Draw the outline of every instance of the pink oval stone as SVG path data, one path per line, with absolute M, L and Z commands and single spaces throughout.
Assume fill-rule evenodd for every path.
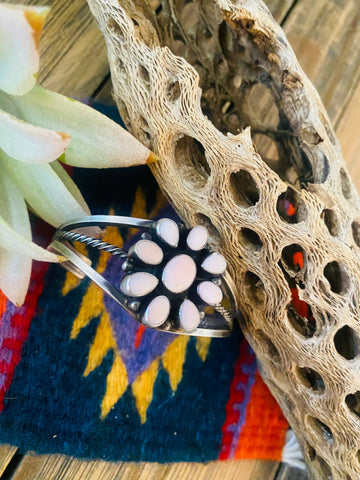
M 153 275 L 149 273 L 145 272 L 138 272 L 133 274 L 125 276 L 122 280 L 120 286 L 120 290 L 126 295 L 137 297 L 145 296 L 157 287 L 159 280 Z
M 207 243 L 208 239 L 208 231 L 205 227 L 201 225 L 197 225 L 191 229 L 187 237 L 186 241 L 188 246 L 191 250 L 198 251 L 205 247 Z
M 200 322 L 200 313 L 194 303 L 187 299 L 181 304 L 179 311 L 179 318 L 180 324 L 184 329 L 188 331 L 195 330 L 198 326 Z
M 199 284 L 197 288 L 197 292 L 202 300 L 209 305 L 213 306 L 217 305 L 221 303 L 223 297 L 222 290 L 216 285 L 212 282 L 208 281 L 204 281 Z
M 154 242 L 146 239 L 142 239 L 137 242 L 134 247 L 134 250 L 139 259 L 145 263 L 152 265 L 157 265 L 161 263 L 163 259 L 163 252 L 161 248 Z
M 222 274 L 225 272 L 226 268 L 226 261 L 224 257 L 220 254 L 218 253 L 212 253 L 212 254 L 207 257 L 206 257 L 201 266 L 204 270 L 210 273 L 215 275 Z
M 174 293 L 178 293 L 182 292 L 186 290 L 191 286 L 195 279 L 197 270 L 196 265 L 193 259 L 187 255 L 181 254 L 172 258 L 166 265 L 163 271 L 162 278 L 163 283 L 167 289 Z
M 156 297 L 150 302 L 145 311 L 143 318 L 144 323 L 151 327 L 156 328 L 163 324 L 167 319 L 170 312 L 170 301 L 166 296 L 162 295 L 157 297 Z
M 179 230 L 178 226 L 174 220 L 166 218 L 163 218 L 158 221 L 156 225 L 156 230 L 159 236 L 163 240 L 171 246 L 176 248 L 178 246 L 179 238 Z

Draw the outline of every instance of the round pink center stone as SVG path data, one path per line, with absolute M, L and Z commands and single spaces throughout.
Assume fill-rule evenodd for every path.
M 166 265 L 163 271 L 162 278 L 163 283 L 167 289 L 174 293 L 180 293 L 186 290 L 191 286 L 194 281 L 196 277 L 196 265 L 193 259 L 189 256 L 185 254 L 180 254 L 171 259 Z

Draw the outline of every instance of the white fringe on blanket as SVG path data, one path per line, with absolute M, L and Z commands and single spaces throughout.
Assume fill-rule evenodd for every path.
M 305 471 L 306 467 L 305 462 L 300 448 L 297 440 L 293 431 L 293 430 L 289 429 L 286 434 L 285 440 L 285 444 L 283 448 L 282 455 L 282 462 L 286 463 L 291 466 L 299 468 Z

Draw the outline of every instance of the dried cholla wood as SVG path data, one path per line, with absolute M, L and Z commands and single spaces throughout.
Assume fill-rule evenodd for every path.
M 206 0 L 195 2 L 164 0 L 119 0 L 88 0 L 107 42 L 115 96 L 122 116 L 133 134 L 163 158 L 152 169 L 162 188 L 187 224 L 203 223 L 209 228 L 213 241 L 226 256 L 236 285 L 242 315 L 242 327 L 261 363 L 262 374 L 297 435 L 310 471 L 315 479 L 360 479 L 360 414 L 359 303 L 360 299 L 359 276 L 360 216 L 359 199 L 346 170 L 340 148 L 318 95 L 302 71 L 284 34 L 260 0 Z M 260 92 L 263 102 L 254 102 Z

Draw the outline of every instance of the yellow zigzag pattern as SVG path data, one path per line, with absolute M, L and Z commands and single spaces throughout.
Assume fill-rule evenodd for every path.
M 90 284 L 82 300 L 79 312 L 73 323 L 71 334 L 71 339 L 75 339 L 83 328 L 90 323 L 92 319 L 100 317 L 100 321 L 92 344 L 89 351 L 88 362 L 84 373 L 85 377 L 99 367 L 109 351 L 113 351 L 113 363 L 106 380 L 106 389 L 101 406 L 101 419 L 105 418 L 127 389 L 129 384 L 126 368 L 119 352 L 112 332 L 110 319 L 104 305 L 102 290 L 94 282 Z M 132 384 L 132 391 L 141 422 L 145 424 L 147 410 L 153 398 L 153 389 L 158 373 L 161 361 L 164 369 L 168 372 L 171 389 L 175 392 L 182 378 L 184 364 L 186 356 L 186 350 L 189 340 L 188 336 L 177 336 L 168 347 L 161 358 L 156 358 L 147 369 L 142 372 Z M 131 216 L 142 218 L 147 218 L 145 197 L 140 187 L 136 193 Z M 123 239 L 116 227 L 108 227 L 104 241 L 120 246 L 123 246 Z M 81 280 L 71 273 L 67 272 L 62 291 L 63 296 L 78 286 Z M 211 339 L 205 338 L 196 338 L 196 350 L 202 361 L 206 359 Z M 101 251 L 96 269 L 99 273 L 103 273 L 111 254 Z M 151 212 L 150 217 L 155 215 L 167 202 L 159 191 L 158 193 L 155 211 Z M 82 254 L 87 255 L 87 249 L 85 245 L 77 243 L 76 247 Z M 129 237 L 138 230 L 130 228 Z M 109 214 L 115 214 L 110 209 Z
M 151 402 L 153 398 L 153 389 L 155 381 L 157 377 L 159 364 L 159 360 L 157 357 L 150 365 L 145 371 L 141 373 L 133 383 L 132 387 L 132 391 L 134 395 L 136 401 L 136 405 L 142 424 L 146 422 L 146 415 L 147 409 Z
M 177 387 L 180 382 L 182 377 L 183 367 L 185 361 L 186 353 L 186 348 L 189 340 L 189 336 L 178 336 L 168 347 L 164 353 L 162 359 L 163 365 L 165 369 L 169 375 L 170 385 L 173 391 L 176 391 Z
M 197 340 L 196 345 L 196 349 L 199 356 L 203 362 L 205 362 L 209 349 L 210 344 L 211 342 L 211 338 L 209 337 L 198 337 Z

